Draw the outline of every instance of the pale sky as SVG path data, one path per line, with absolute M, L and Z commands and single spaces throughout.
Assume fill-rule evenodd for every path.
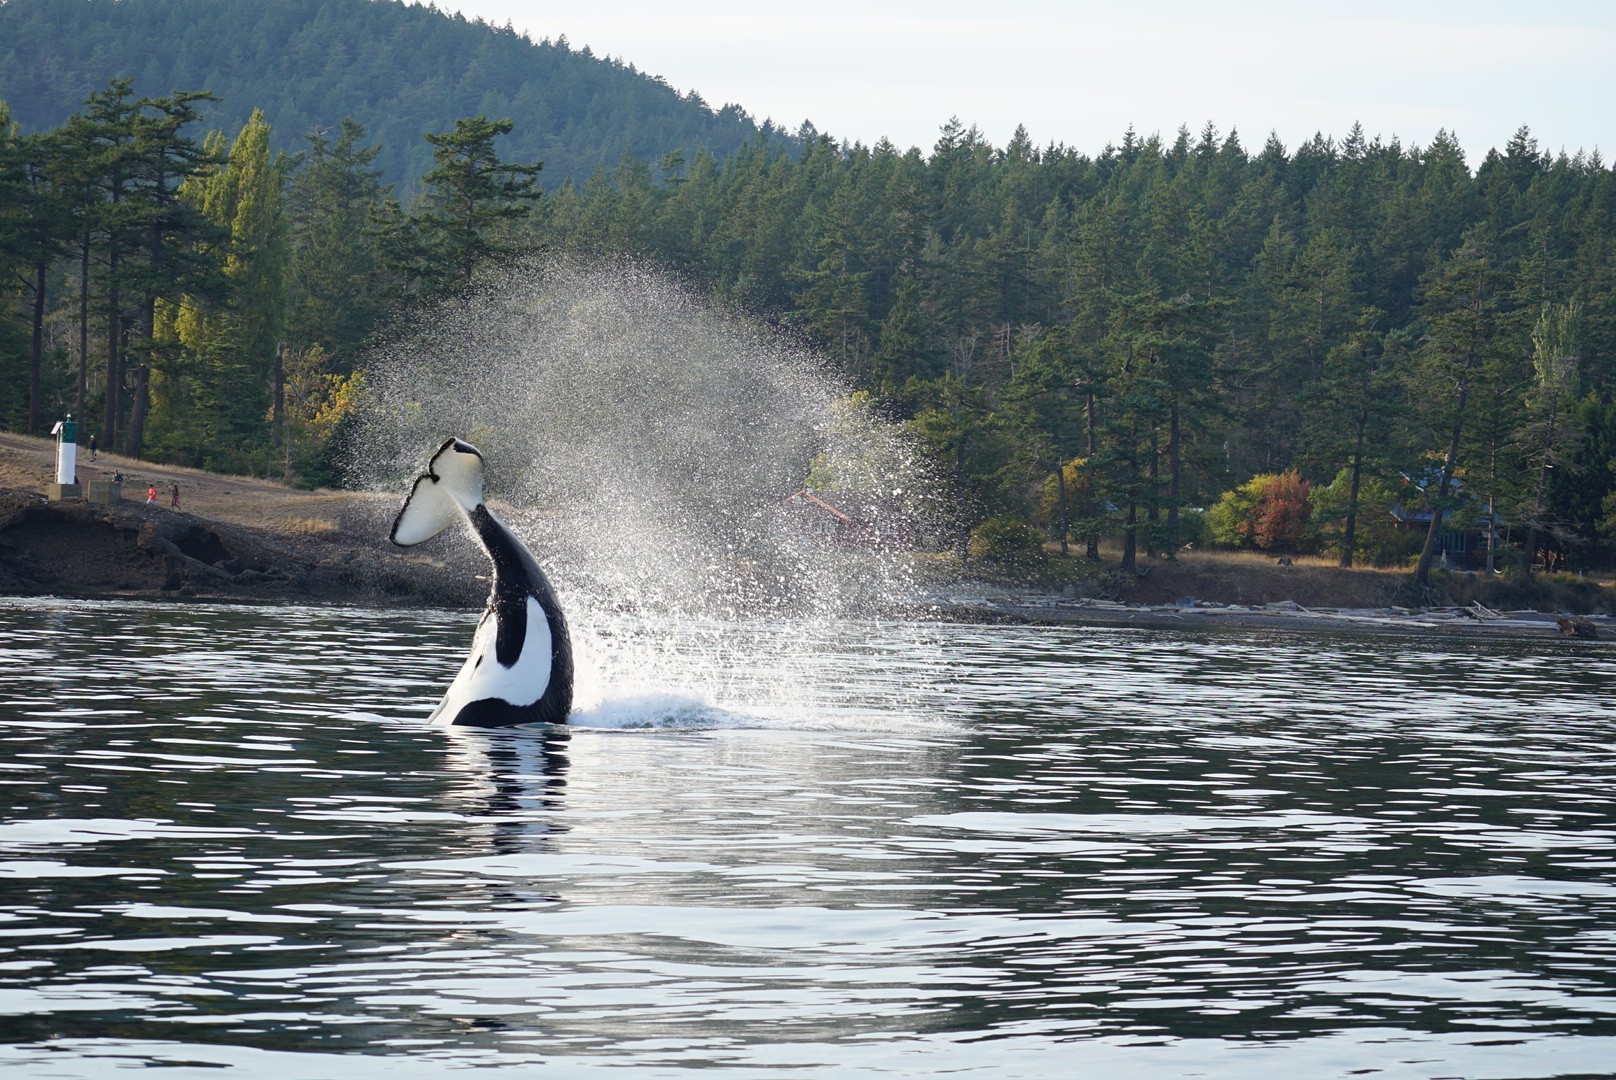
M 1367 0 L 1335 3 L 1085 0 L 803 0 L 790 4 L 720 0 L 604 0 L 564 6 L 521 0 L 437 0 L 438 6 L 526 32 L 536 40 L 566 36 L 571 46 L 626 61 L 684 91 L 696 90 L 713 108 L 731 102 L 793 131 L 805 118 L 840 140 L 930 148 L 951 115 L 1002 147 L 1020 122 L 1038 146 L 1061 142 L 1091 155 L 1120 140 L 1126 127 L 1171 139 L 1182 124 L 1198 135 L 1208 120 L 1255 152 L 1273 130 L 1290 149 L 1319 131 L 1339 139 L 1358 120 L 1369 135 L 1425 146 L 1440 128 L 1456 133 L 1472 166 L 1526 123 L 1546 152 L 1598 149 L 1609 159 L 1616 147 L 1616 6 L 1603 0 Z

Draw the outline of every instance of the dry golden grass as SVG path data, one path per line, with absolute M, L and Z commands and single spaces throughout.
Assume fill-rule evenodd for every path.
M 274 519 L 265 523 L 277 532 L 287 535 L 309 538 L 325 538 L 341 532 L 340 528 L 336 522 L 323 518 L 302 517 Z
M 142 503 L 146 486 L 151 483 L 159 488 L 159 505 L 167 509 L 172 485 L 179 485 L 182 511 L 235 525 L 263 529 L 290 538 L 328 539 L 344 530 L 342 522 L 376 497 L 361 493 L 300 490 L 272 480 L 209 473 L 187 467 L 164 465 L 102 452 L 93 463 L 82 451 L 78 458 L 80 478 L 85 481 L 110 478 L 115 471 L 123 473 L 125 502 Z M 54 441 L 0 432 L 0 486 L 42 491 L 54 471 Z
M 1141 563 L 1143 574 L 1134 585 L 1124 587 L 1125 598 L 1142 602 L 1170 602 L 1189 597 L 1223 603 L 1255 605 L 1289 600 L 1310 607 L 1379 607 L 1391 603 L 1395 590 L 1408 579 L 1406 570 L 1368 568 L 1343 569 L 1329 559 L 1313 556 L 1292 556 L 1288 564 L 1281 564 L 1277 557 L 1253 552 L 1191 551 L 1172 559 Z

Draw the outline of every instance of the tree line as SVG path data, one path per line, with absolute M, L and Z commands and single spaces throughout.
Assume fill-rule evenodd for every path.
M 956 121 L 945 126 L 930 153 L 813 140 L 799 156 L 752 146 L 726 160 L 670 155 L 659 174 L 632 160 L 545 200 L 535 228 L 547 242 L 585 250 L 635 250 L 674 265 L 717 295 L 811 337 L 931 449 L 959 497 L 954 543 L 966 555 L 975 528 L 1017 522 L 1094 553 L 1101 534 L 1120 535 L 1123 564 L 1212 536 L 1205 510 L 1258 476 L 1307 504 L 1305 527 L 1223 530 L 1225 542 L 1332 549 L 1344 563 L 1414 559 L 1424 580 L 1452 530 L 1488 527 L 1502 563 L 1609 566 L 1616 537 L 1613 268 L 1616 179 L 1597 154 L 1544 154 L 1525 127 L 1471 171 L 1456 137 L 1443 131 L 1423 148 L 1369 138 L 1358 125 L 1339 141 L 1321 135 L 1289 151 L 1273 136 L 1251 153 L 1234 132 L 1180 130 L 1171 140 L 1128 133 L 1094 157 L 1063 146 L 1035 147 L 1022 130 L 999 149 Z
M 1470 170 L 1456 138 L 1443 132 L 1424 148 L 1349 134 L 1249 152 L 1234 132 L 1140 138 L 1130 131 L 1098 155 L 1035 145 L 1020 130 L 1003 149 L 951 121 L 929 153 L 813 137 L 798 150 L 761 137 L 725 158 L 700 147 L 669 150 L 654 167 L 636 155 L 538 198 L 536 168 L 502 162 L 493 143 L 512 125 L 475 116 L 427 139 L 435 164 L 407 208 L 373 166 L 379 150 L 356 123 L 308 135 L 297 157 L 274 153 L 260 113 L 233 139 L 190 140 L 198 94 L 137 99 L 126 79 L 92 95 L 82 112 L 51 133 L 6 136 L 1 185 L 9 301 L 0 324 L 4 424 L 36 427 L 42 403 L 65 403 L 96 422 L 104 445 L 215 468 L 286 469 L 323 482 L 343 414 L 363 390 L 362 345 L 381 320 L 469 286 L 480 269 L 522 250 L 632 253 L 673 268 L 699 290 L 811 340 L 934 457 L 958 509 L 947 540 L 965 557 L 984 536 L 1048 540 L 1094 554 L 1103 535 L 1119 537 L 1123 564 L 1210 538 L 1259 546 L 1331 548 L 1344 562 L 1414 559 L 1425 577 L 1446 529 L 1488 522 L 1504 557 L 1580 568 L 1610 564 L 1616 532 L 1612 175 L 1597 154 L 1544 154 L 1525 128 Z
M 225 471 L 336 481 L 330 456 L 364 386 L 357 360 L 379 322 L 468 287 L 476 267 L 508 257 L 525 243 L 508 229 L 536 201 L 538 165 L 502 161 L 494 144 L 513 124 L 474 116 L 424 138 L 436 162 L 408 210 L 381 180 L 361 126 L 348 120 L 335 132 L 315 131 L 297 157 L 271 150 L 270 124 L 256 111 L 231 141 L 218 131 L 197 139 L 198 106 L 211 95 L 191 92 L 137 98 L 130 79 L 115 79 L 58 129 L 23 135 L 0 102 L 0 282 L 0 425 L 37 435 L 68 410 L 105 450 Z

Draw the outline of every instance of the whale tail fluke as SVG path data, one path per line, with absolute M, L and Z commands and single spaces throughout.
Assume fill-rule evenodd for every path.
M 452 437 L 442 445 L 429 462 L 427 471 L 417 478 L 410 493 L 395 520 L 391 534 L 392 543 L 401 546 L 413 546 L 430 540 L 483 502 L 483 462 L 480 452 L 468 443 Z
M 571 708 L 574 670 L 567 622 L 546 576 L 524 543 L 483 504 L 484 472 L 482 455 L 473 445 L 451 438 L 434 452 L 425 472 L 416 479 L 392 526 L 391 540 L 402 547 L 420 544 L 462 521 L 471 537 L 479 541 L 493 568 L 487 604 L 475 632 L 470 653 L 431 718 L 432 722 L 458 726 L 497 727 L 530 723 L 565 723 Z

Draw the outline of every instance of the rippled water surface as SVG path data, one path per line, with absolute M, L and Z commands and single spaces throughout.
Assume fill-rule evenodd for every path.
M 1599 645 L 964 626 L 651 624 L 583 628 L 583 709 L 570 730 L 461 732 L 423 725 L 470 639 L 469 615 L 11 601 L 0 603 L 0 1060 L 8 1076 L 98 1076 L 126 1071 L 294 1076 L 437 1075 L 455 1066 L 506 1065 L 521 1075 L 672 1075 L 702 1067 L 742 1075 L 1043 1076 L 1570 1076 L 1616 1071 L 1616 655 Z

